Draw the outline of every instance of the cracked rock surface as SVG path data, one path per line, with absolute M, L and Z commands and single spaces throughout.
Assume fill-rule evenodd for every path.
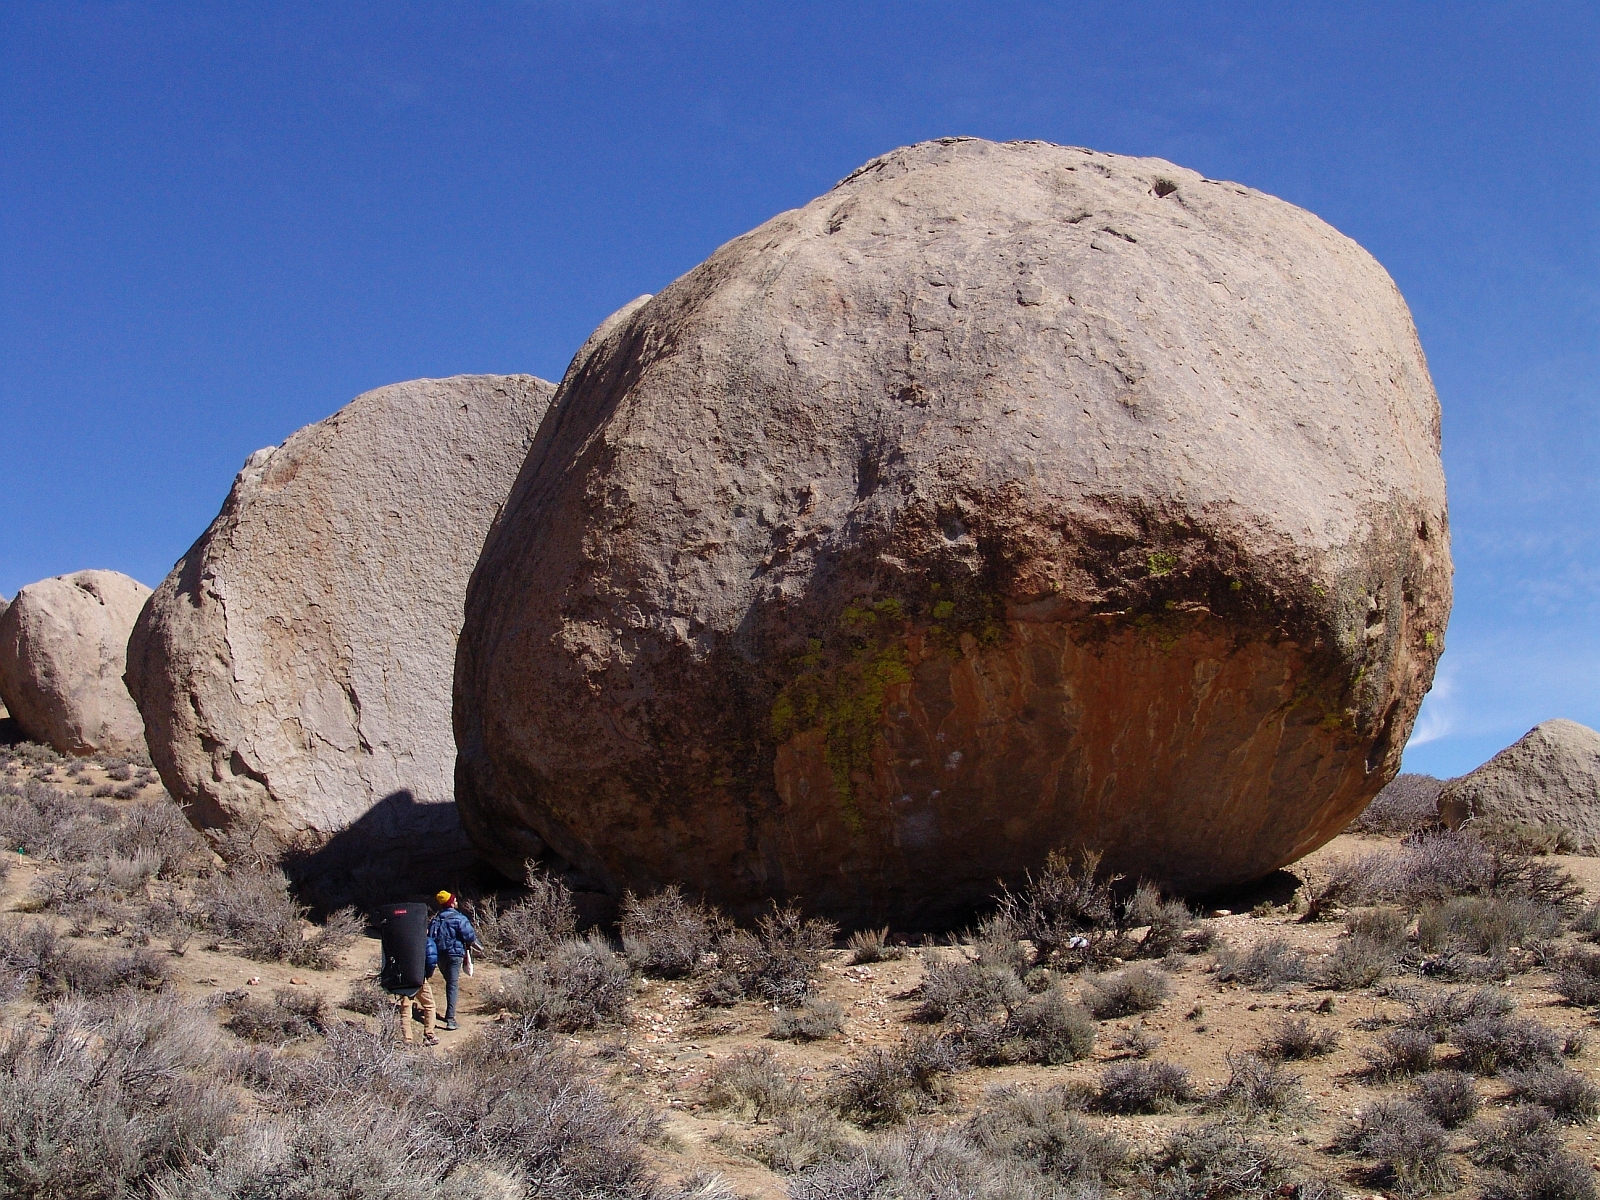
M 539 852 L 567 861 L 575 879 L 614 893 L 677 881 L 743 913 L 786 895 L 846 922 L 936 927 L 1039 864 L 1052 847 L 1103 850 L 1108 867 L 1192 892 L 1260 877 L 1331 839 L 1393 775 L 1443 644 L 1451 571 L 1437 400 L 1405 302 L 1375 259 L 1315 216 L 1270 196 L 1169 164 L 1052 145 L 952 139 L 900 149 L 867 164 L 825 195 L 734 240 L 668 288 L 612 317 L 573 360 L 474 577 L 456 669 L 458 800 L 469 835 L 508 872 Z
M 375 865 L 372 854 L 436 858 L 466 851 L 453 801 L 454 750 L 449 729 L 450 679 L 466 584 L 491 521 L 504 500 L 554 389 L 529 375 L 416 380 L 367 392 L 328 418 L 247 459 L 219 516 L 161 584 L 141 615 L 129 645 L 128 685 L 146 721 L 151 755 L 168 789 L 204 829 L 234 827 L 280 845 L 319 848 L 345 872 Z
M 144 725 L 122 679 L 129 633 L 151 590 L 142 583 L 115 571 L 89 570 L 43 580 L 22 588 L 7 608 L 0 603 L 0 700 L 30 738 L 65 754 L 140 753 L 144 750 Z

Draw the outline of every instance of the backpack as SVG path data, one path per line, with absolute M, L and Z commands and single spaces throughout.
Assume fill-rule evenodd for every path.
M 434 972 L 438 965 L 438 954 L 437 945 L 431 932 L 426 941 L 426 971 L 429 976 Z

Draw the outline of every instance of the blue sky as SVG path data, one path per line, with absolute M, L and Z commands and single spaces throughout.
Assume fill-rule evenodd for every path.
M 1600 726 L 1600 7 L 1592 3 L 1172 4 L 895 3 L 748 5 L 626 2 L 158 4 L 12 0 L 0 16 L 0 593 L 70 569 L 111 566 L 154 585 L 215 514 L 242 459 L 376 385 L 419 376 L 527 370 L 553 380 L 596 322 L 636 294 L 657 290 L 729 238 L 822 192 L 864 160 L 900 144 L 950 134 L 1047 140 L 1169 160 L 1272 192 L 1319 214 L 1379 257 L 1411 303 L 1442 399 L 1456 566 L 1456 606 L 1440 676 L 1407 754 L 1408 769 L 1458 774 L 1552 715 Z

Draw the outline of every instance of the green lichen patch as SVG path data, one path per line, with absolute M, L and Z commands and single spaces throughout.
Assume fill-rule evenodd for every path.
M 889 645 L 858 648 L 847 661 L 831 669 L 808 671 L 785 685 L 772 707 L 770 717 L 773 736 L 781 742 L 808 730 L 820 728 L 824 735 L 824 759 L 830 771 L 843 819 L 853 833 L 863 830 L 862 815 L 854 800 L 853 772 L 869 770 L 889 689 L 912 681 L 912 673 L 904 646 L 897 640 Z

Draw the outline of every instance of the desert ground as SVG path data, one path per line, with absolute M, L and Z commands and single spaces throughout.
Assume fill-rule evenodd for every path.
M 226 929 L 229 878 L 244 875 L 284 898 L 281 874 L 223 862 L 180 821 L 161 826 L 158 850 L 117 841 L 116 832 L 176 811 L 147 766 L 119 759 L 69 760 L 27 743 L 0 756 L 0 827 L 7 837 L 0 888 L 0 1015 L 13 1048 L 45 1042 L 64 1014 L 88 1029 L 140 1004 L 175 1001 L 215 1030 L 207 1061 L 247 1120 L 292 1119 L 295 1103 L 273 1073 L 349 1055 L 352 1036 L 385 1062 L 473 1060 L 514 1026 L 560 1059 L 573 1088 L 598 1086 L 633 1164 L 621 1179 L 583 1183 L 583 1171 L 488 1150 L 463 1166 L 413 1156 L 404 1170 L 452 1195 L 945 1196 L 1592 1195 L 1600 1096 L 1595 1078 L 1593 933 L 1600 860 L 1499 847 L 1490 876 L 1474 875 L 1459 846 L 1418 867 L 1417 837 L 1348 833 L 1260 886 L 1139 926 L 1126 914 L 1096 947 L 1066 949 L 1048 964 L 1016 926 L 936 939 L 846 938 L 826 929 L 774 934 L 793 960 L 777 986 L 733 982 L 726 965 L 757 940 L 698 920 L 693 903 L 660 905 L 627 944 L 605 929 L 580 942 L 521 888 L 468 899 L 488 947 L 461 988 L 460 1029 L 402 1050 L 393 1005 L 374 990 L 379 944 L 347 915 L 313 921 L 286 899 L 298 948 L 268 952 Z M 240 1195 L 190 1163 L 164 1161 L 103 1194 Z M 0 1173 L 17 1195 L 71 1194 L 16 1182 L 62 1151 L 34 1148 L 24 1170 L 15 1138 Z M 53 933 L 55 962 L 104 961 L 111 973 L 53 966 L 25 948 L 24 929 Z M 1017 1034 L 1022 1015 L 1055 997 L 1060 1015 L 1033 1043 Z M 610 974 L 587 991 L 571 983 L 572 965 L 600 962 Z M 1213 1162 L 1250 1164 L 1227 1178 L 1181 1157 L 1186 1143 Z M 368 1185 L 348 1195 L 431 1195 Z

